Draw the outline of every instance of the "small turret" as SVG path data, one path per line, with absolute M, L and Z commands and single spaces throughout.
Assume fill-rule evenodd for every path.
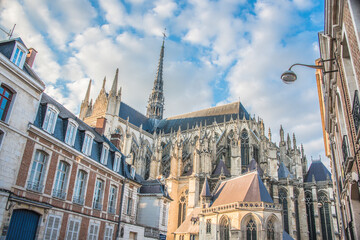
M 201 206 L 204 208 L 210 207 L 211 199 L 212 195 L 211 194 L 210 189 L 207 178 L 206 176 L 205 179 L 202 189 L 202 190 L 200 194 L 201 202 Z
M 285 142 L 284 139 L 284 131 L 282 127 L 282 124 L 280 127 L 280 143 L 284 143 Z
M 287 147 L 289 151 L 291 148 L 291 141 L 289 133 L 287 135 Z
M 269 126 L 268 132 L 268 136 L 270 143 L 272 140 L 271 139 L 272 135 L 271 134 L 271 130 Z
M 295 133 L 293 133 L 293 149 L 296 150 L 297 149 L 296 140 Z
M 118 91 L 118 75 L 119 69 L 117 69 L 115 75 L 111 90 L 110 90 L 108 98 L 107 113 L 113 115 L 117 115 L 119 114 L 121 99 L 121 87 Z

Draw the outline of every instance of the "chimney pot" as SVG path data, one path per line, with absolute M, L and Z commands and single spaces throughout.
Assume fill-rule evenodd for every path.
M 26 62 L 32 69 L 34 62 L 37 52 L 34 48 L 30 48 L 29 51 L 29 52 L 26 57 Z
M 96 126 L 95 130 L 101 135 L 104 135 L 106 123 L 106 118 L 104 117 L 100 117 L 98 118 L 97 119 Z

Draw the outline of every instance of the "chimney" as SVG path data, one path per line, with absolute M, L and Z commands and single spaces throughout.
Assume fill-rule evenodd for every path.
M 104 135 L 106 123 L 106 118 L 104 117 L 100 117 L 98 118 L 97 119 L 96 126 L 95 130 L 101 135 Z
M 28 48 L 29 52 L 26 57 L 26 62 L 32 69 L 37 52 L 34 48 L 30 48 L 29 50 Z
M 111 137 L 110 139 L 111 143 L 113 143 L 116 147 L 117 148 L 121 151 L 121 134 L 119 133 L 113 133 L 112 135 L 111 133 Z

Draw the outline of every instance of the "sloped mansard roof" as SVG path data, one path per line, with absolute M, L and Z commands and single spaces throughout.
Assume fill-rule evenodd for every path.
M 331 180 L 331 174 L 321 161 L 322 160 L 316 160 L 318 161 L 313 161 L 305 177 L 305 182 L 312 182 L 313 176 L 316 182 L 320 181 L 324 181 Z
M 233 203 L 238 202 L 263 202 L 274 203 L 266 188 L 261 180 L 259 175 L 257 171 L 255 171 L 221 182 L 214 194 L 212 207 Z

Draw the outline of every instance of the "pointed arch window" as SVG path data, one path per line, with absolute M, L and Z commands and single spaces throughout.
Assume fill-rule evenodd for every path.
M 257 238 L 257 226 L 254 220 L 252 219 L 251 219 L 247 222 L 246 229 L 246 240 L 256 240 Z
M 330 206 L 329 202 L 330 202 L 326 194 L 322 192 L 320 192 L 318 196 L 319 202 L 319 211 L 321 223 L 321 228 L 323 240 L 324 239 L 332 240 L 331 221 L 330 214 Z
M 275 231 L 274 224 L 272 220 L 269 220 L 267 224 L 267 240 L 275 240 Z
M 309 233 L 309 239 L 316 239 L 315 218 L 314 220 L 314 210 L 312 194 L 311 192 L 306 192 L 305 194 L 305 198 L 306 210 L 307 218 Z
M 245 172 L 249 163 L 249 136 L 247 130 L 243 129 L 241 133 L 241 164 L 242 172 Z
M 184 220 L 185 220 L 186 216 L 187 204 L 188 196 L 188 190 L 187 190 L 183 192 L 180 197 L 179 200 L 178 221 L 178 225 L 179 227 Z
M 220 239 L 224 240 L 228 240 L 230 239 L 229 228 L 230 230 L 229 224 L 230 226 L 229 221 L 227 217 L 223 216 L 220 221 Z
M 288 212 L 288 208 L 287 193 L 285 189 L 280 189 L 279 192 L 279 203 L 282 205 L 283 209 L 283 223 L 284 229 L 288 234 L 289 232 L 289 227 Z

